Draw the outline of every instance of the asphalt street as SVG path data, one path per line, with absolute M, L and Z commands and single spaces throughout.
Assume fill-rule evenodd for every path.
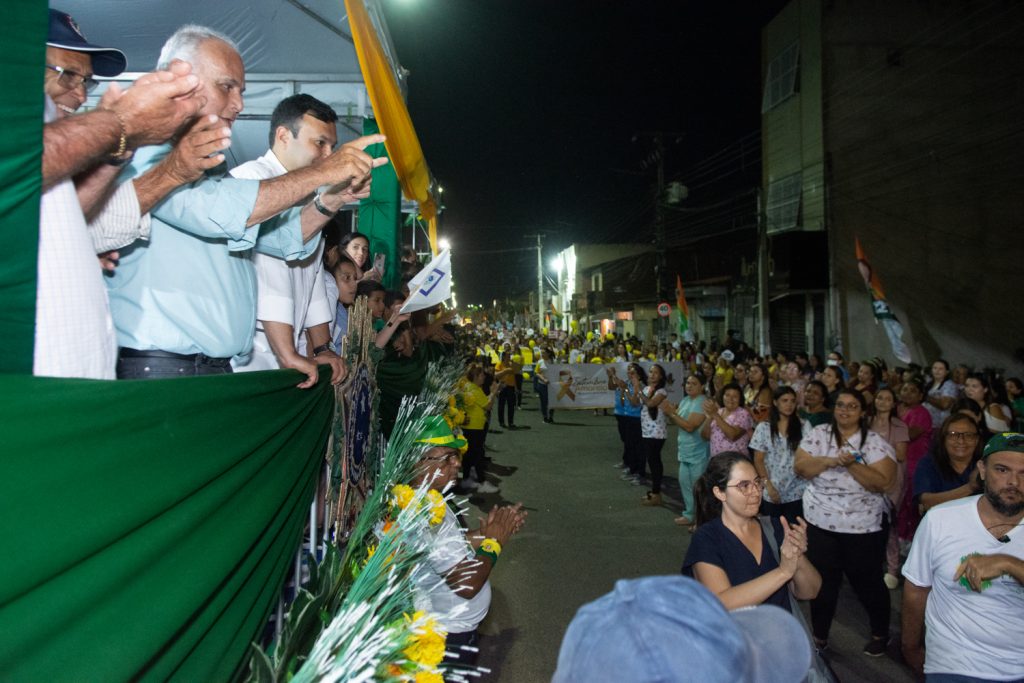
M 551 680 L 564 631 L 579 607 L 609 591 L 617 579 L 678 573 L 691 535 L 672 521 L 680 511 L 675 458 L 675 431 L 672 427 L 663 452 L 665 467 L 664 508 L 644 508 L 638 503 L 645 490 L 622 481 L 613 465 L 621 459 L 621 445 L 610 409 L 606 417 L 590 411 L 555 412 L 555 424 L 543 424 L 536 397 L 529 390 L 515 419 L 519 429 L 489 435 L 487 444 L 493 461 L 487 477 L 501 487 L 499 493 L 471 497 L 470 515 L 501 503 L 522 501 L 530 513 L 525 529 L 508 543 L 491 578 L 493 599 L 488 617 L 481 626 L 480 665 L 492 671 L 481 680 L 503 683 L 539 683 Z M 860 653 L 869 633 L 866 614 L 845 585 L 830 639 L 830 661 L 842 683 L 910 682 L 914 679 L 898 658 L 899 590 L 892 591 L 894 639 L 888 656 L 872 658 Z

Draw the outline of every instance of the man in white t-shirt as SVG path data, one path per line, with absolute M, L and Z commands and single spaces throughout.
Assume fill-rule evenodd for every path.
M 1024 514 L 1024 434 L 1004 433 L 991 438 L 977 467 L 985 488 L 983 494 L 942 504 L 929 510 L 917 532 L 902 574 L 906 577 L 902 613 L 902 649 L 908 664 L 931 683 L 978 681 L 1024 681 L 1024 532 L 1020 528 Z M 926 625 L 926 634 L 922 645 L 922 629 Z

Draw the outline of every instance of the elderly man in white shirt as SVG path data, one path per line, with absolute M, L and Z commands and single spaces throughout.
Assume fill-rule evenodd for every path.
M 338 384 L 345 376 L 344 364 L 331 345 L 329 324 L 332 318 L 332 302 L 328 300 L 323 280 L 322 243 L 314 253 L 300 260 L 288 261 L 258 252 L 253 256 L 258 282 L 257 321 L 252 352 L 232 360 L 235 371 L 293 368 L 308 376 L 298 387 L 307 388 L 317 382 L 317 363 L 328 364 L 332 367 L 332 383 Z M 330 106 L 307 94 L 297 94 L 282 100 L 271 115 L 270 149 L 262 157 L 239 166 L 230 173 L 234 177 L 260 180 L 272 178 L 309 165 L 329 155 L 337 143 L 336 114 Z M 368 187 L 350 188 L 350 201 L 367 195 Z M 329 217 L 336 213 L 317 203 L 316 209 Z

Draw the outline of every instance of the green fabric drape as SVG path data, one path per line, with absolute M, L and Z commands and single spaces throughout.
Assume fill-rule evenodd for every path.
M 334 397 L 325 367 L 317 385 L 308 391 L 294 388 L 300 376 L 294 371 L 244 373 L 231 376 L 112 382 L 9 376 L 0 377 L 0 415 L 6 424 L 0 466 L 0 554 L 5 564 L 0 594 L 0 680 L 228 680 L 241 664 L 276 600 L 305 523 L 329 429 Z
M 43 105 L 43 82 L 48 8 L 46 3 L 20 1 L 4 4 L 4 21 L 0 23 L 0 45 L 4 46 L 4 67 L 0 71 L 0 121 L 4 122 L 0 130 L 0 229 L 5 247 L 0 253 L 0 354 L 0 373 L 31 373 L 33 356 L 39 199 L 40 195 Z
M 368 236 L 370 240 L 370 247 L 373 254 L 383 253 L 387 254 L 386 275 L 383 284 L 389 289 L 399 289 L 400 283 L 399 247 L 401 241 L 399 215 L 401 207 L 400 185 L 393 166 L 390 163 L 372 170 L 371 196 L 360 201 L 359 220 L 359 231 Z M 386 155 L 385 144 L 377 144 L 369 147 L 366 151 L 372 158 Z M 380 131 L 375 120 L 367 118 L 364 122 L 364 135 L 376 134 Z

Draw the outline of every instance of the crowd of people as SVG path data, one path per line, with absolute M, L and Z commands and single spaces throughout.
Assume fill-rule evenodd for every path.
M 670 426 L 675 424 L 682 512 L 674 521 L 693 532 L 683 571 L 709 588 L 729 608 L 766 603 L 794 611 L 788 595 L 811 601 L 810 635 L 816 652 L 825 654 L 844 576 L 868 615 L 870 633 L 862 652 L 875 658 L 890 652 L 891 591 L 904 584 L 904 600 L 917 598 L 933 576 L 919 567 L 929 561 L 914 539 L 929 510 L 946 502 L 971 500 L 971 513 L 986 523 L 976 541 L 985 561 L 966 553 L 947 571 L 968 577 L 974 567 L 1007 590 L 992 604 L 994 620 L 1006 618 L 1010 604 L 1020 614 L 1022 539 L 1017 529 L 1024 514 L 1020 477 L 1024 472 L 1024 437 L 1010 435 L 1023 416 L 1018 379 L 937 360 L 927 366 L 890 367 L 879 357 L 851 363 L 834 351 L 824 360 L 805 353 L 758 355 L 738 343 L 716 348 L 674 340 L 658 346 L 627 337 L 538 333 L 503 324 L 478 325 L 464 351 L 486 372 L 495 353 L 522 374 L 533 375 L 543 398 L 549 379 L 530 357 L 563 363 L 626 363 L 624 378 L 609 367 L 608 386 L 622 448 L 618 466 L 628 482 L 649 487 L 640 504 L 661 507 L 664 469 L 661 453 Z M 952 615 L 962 616 L 964 604 L 945 614 L 945 604 L 929 606 L 928 623 L 936 622 L 935 664 L 924 665 L 924 609 L 904 611 L 901 645 L 907 662 L 919 672 L 967 674 L 1020 673 L 1020 665 L 993 667 L 971 656 L 949 658 L 937 650 L 962 629 L 947 624 Z M 686 370 L 682 399 L 675 403 L 666 396 L 663 363 L 681 362 Z M 985 641 L 976 628 L 962 635 Z M 544 404 L 545 423 L 554 417 Z M 1024 662 L 1019 645 L 1011 649 Z M 975 585 L 963 578 L 967 593 Z
M 687 343 L 675 335 L 659 343 L 614 335 L 525 329 L 485 322 L 456 333 L 450 311 L 399 312 L 421 262 L 407 250 L 396 265 L 372 257 L 370 240 L 337 218 L 344 207 L 369 195 L 371 170 L 387 162 L 364 151 L 384 138 L 373 134 L 338 147 L 336 112 L 306 93 L 285 98 L 272 112 L 265 155 L 225 172 L 222 163 L 244 101 L 245 67 L 234 41 L 213 29 L 187 24 L 166 40 L 155 69 L 124 90 L 111 85 L 94 111 L 77 113 L 99 76 L 115 77 L 127 68 L 122 52 L 89 43 L 70 16 L 51 9 L 44 88 L 46 96 L 34 373 L 41 376 L 154 379 L 289 367 L 303 373 L 302 389 L 317 384 L 320 365 L 329 365 L 334 384 L 345 379 L 344 348 L 351 308 L 363 299 L 373 319 L 382 432 L 388 436 L 403 396 L 418 394 L 432 361 L 455 355 L 468 363 L 452 405 L 467 448 L 459 462 L 447 452 L 426 464 L 463 492 L 497 493 L 488 476 L 487 440 L 496 403 L 499 428 L 513 432 L 527 381 L 538 395 L 544 424 L 558 424 L 549 404 L 549 364 L 607 364 L 625 480 L 649 489 L 639 502 L 653 508 L 663 506 L 663 449 L 671 424 L 678 428 L 677 461 L 683 508 L 675 523 L 695 533 L 683 568 L 730 608 L 767 602 L 792 611 L 788 595 L 811 600 L 811 633 L 818 652 L 826 651 L 842 577 L 848 578 L 870 619 L 865 655 L 885 655 L 890 633 L 890 593 L 905 576 L 902 647 L 908 662 L 920 671 L 996 680 L 1022 679 L 1021 609 L 1024 448 L 1024 382 L 939 359 L 926 366 L 890 367 L 879 358 L 847 362 L 841 354 L 757 354 L 731 334 L 723 344 Z M 685 367 L 684 398 L 674 403 L 666 390 L 668 361 Z M 523 523 L 518 508 L 486 522 L 504 539 Z M 400 269 L 402 286 L 392 290 L 382 285 L 387 269 Z M 487 577 L 483 572 L 466 594 L 474 600 Z M 611 371 L 611 363 L 627 363 L 624 378 Z

